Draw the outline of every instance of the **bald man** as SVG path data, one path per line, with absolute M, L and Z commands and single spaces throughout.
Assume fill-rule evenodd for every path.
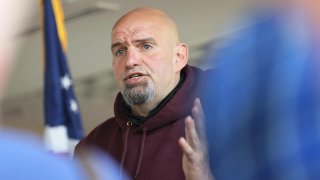
M 113 56 L 113 68 L 115 80 L 120 91 L 117 96 L 114 105 L 115 116 L 107 120 L 94 129 L 91 133 L 80 142 L 76 148 L 76 153 L 86 146 L 93 146 L 98 147 L 110 154 L 120 163 L 122 170 L 127 172 L 130 177 L 137 179 L 157 179 L 176 180 L 188 178 L 198 179 L 199 175 L 210 174 L 209 169 L 206 165 L 205 151 L 196 151 L 202 146 L 199 142 L 193 121 L 201 121 L 201 111 L 200 100 L 194 100 L 198 97 L 197 90 L 199 81 L 204 72 L 199 69 L 187 65 L 188 57 L 188 45 L 180 42 L 176 25 L 170 17 L 160 10 L 149 8 L 138 8 L 122 16 L 113 26 L 111 48 Z M 197 170 L 198 174 L 191 171 Z M 185 129 L 185 119 L 187 128 Z

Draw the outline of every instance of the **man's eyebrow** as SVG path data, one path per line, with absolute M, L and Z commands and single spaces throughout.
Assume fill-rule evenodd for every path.
M 145 43 L 147 42 L 157 45 L 157 44 L 154 38 L 142 38 L 144 39 L 140 39 L 134 40 L 134 43 Z M 117 47 L 119 46 L 123 46 L 124 44 L 125 43 L 117 42 L 111 45 L 111 51 Z
M 111 45 L 111 50 L 112 50 L 117 47 L 120 46 L 122 46 L 123 43 L 118 42 Z
M 148 42 L 156 45 L 157 44 L 154 38 L 142 38 L 144 39 L 140 39 L 134 40 L 134 43 L 143 43 Z

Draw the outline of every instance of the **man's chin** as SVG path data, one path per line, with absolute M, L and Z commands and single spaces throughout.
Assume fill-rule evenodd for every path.
M 130 94 L 144 94 L 146 90 L 146 88 L 141 86 L 138 86 L 134 87 L 126 88 L 126 91 L 130 92 Z
M 125 84 L 125 88 L 128 89 L 133 89 L 138 88 L 145 89 L 147 85 L 147 83 L 145 82 L 136 82 L 138 83 Z

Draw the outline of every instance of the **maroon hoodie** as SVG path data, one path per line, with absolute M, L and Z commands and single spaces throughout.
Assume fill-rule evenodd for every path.
M 178 137 L 185 136 L 184 127 L 184 120 L 186 116 L 190 115 L 194 100 L 198 96 L 196 92 L 199 85 L 199 78 L 203 72 L 199 69 L 187 65 L 182 71 L 185 75 L 184 81 L 174 95 L 163 104 L 156 113 L 149 117 L 147 121 L 139 126 L 133 125 L 121 111 L 121 104 L 123 101 L 120 93 L 117 95 L 114 106 L 115 117 L 108 119 L 97 127 L 77 145 L 75 154 L 86 145 L 95 146 L 108 153 L 118 161 L 121 167 L 122 171 L 125 170 L 129 177 L 134 179 L 149 180 L 179 180 L 185 179 L 182 167 L 182 151 L 178 143 Z

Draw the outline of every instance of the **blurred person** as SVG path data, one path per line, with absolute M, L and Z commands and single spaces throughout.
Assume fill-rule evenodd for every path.
M 0 130 L 0 142 L 1 146 L 0 151 L 0 179 L 11 179 L 16 180 L 35 179 L 58 180 L 56 179 L 70 180 L 93 179 L 120 179 L 114 172 L 118 172 L 117 167 L 111 159 L 98 153 L 83 155 L 73 163 L 70 159 L 51 154 L 45 150 L 40 139 L 34 135 L 20 131 L 2 127 Z M 23 1 L 13 0 L 7 1 L 1 0 L 0 13 L 0 21 L 1 25 L 0 34 L 0 98 L 2 96 L 13 60 L 18 43 L 19 37 L 25 23 L 24 19 L 28 14 L 32 12 L 31 1 Z
M 197 68 L 187 65 L 188 57 L 188 49 L 187 44 L 180 42 L 176 25 L 170 17 L 158 9 L 145 7 L 135 9 L 122 16 L 114 25 L 112 29 L 112 35 L 111 49 L 113 56 L 113 68 L 115 80 L 120 91 L 115 99 L 114 110 L 115 116 L 105 121 L 97 127 L 77 145 L 75 153 L 91 146 L 95 146 L 112 155 L 121 165 L 131 178 L 138 179 L 190 179 L 204 179 L 204 174 L 208 179 L 212 178 L 205 156 L 205 151 L 194 151 L 195 144 L 192 137 L 196 138 L 194 122 L 198 120 L 200 113 L 199 109 L 200 101 L 196 99 L 200 80 L 204 72 Z
M 229 35 L 219 48 L 214 48 L 205 55 L 205 60 L 211 64 L 214 70 L 210 77 L 202 87 L 205 98 L 202 103 L 206 118 L 205 125 L 207 133 L 208 151 L 212 173 L 218 179 L 234 180 L 267 179 L 291 180 L 320 179 L 320 69 L 319 53 L 320 43 L 319 18 L 320 6 L 318 0 L 299 1 L 289 0 L 273 2 L 272 6 L 266 7 L 267 2 L 257 9 L 244 20 L 243 28 Z
M 0 128 L 0 142 L 1 146 L 0 151 L 0 179 L 79 179 L 80 174 L 76 173 L 76 168 L 65 162 L 57 158 L 53 158 L 43 150 L 40 144 L 32 135 L 16 131 Z M 1 1 L 0 14 L 1 29 L 0 38 L 0 95 L 2 95 L 5 88 L 5 84 L 14 56 L 17 45 L 18 35 L 20 33 L 23 26 L 22 18 L 30 12 L 32 8 L 28 6 L 28 1 L 21 2 L 15 1 Z

